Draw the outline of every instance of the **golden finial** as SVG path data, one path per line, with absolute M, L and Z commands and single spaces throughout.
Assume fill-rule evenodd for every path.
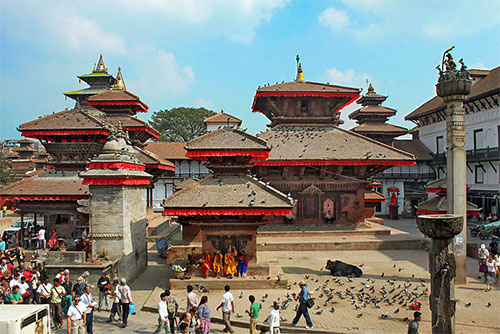
M 372 84 L 370 82 L 368 89 L 369 92 L 374 92 L 374 88 Z
M 96 67 L 94 67 L 94 72 L 107 73 L 107 69 L 104 64 L 103 59 L 103 57 L 101 53 L 100 56 L 98 63 Z
M 221 113 L 224 113 L 224 111 L 221 107 Z
M 297 72 L 296 81 L 301 81 L 301 82 L 305 81 L 302 68 L 301 63 L 299 63 L 298 66 Z
M 113 90 L 126 90 L 126 87 L 124 82 L 123 77 L 121 73 L 121 67 L 118 68 L 118 73 L 116 79 L 116 81 L 114 85 Z

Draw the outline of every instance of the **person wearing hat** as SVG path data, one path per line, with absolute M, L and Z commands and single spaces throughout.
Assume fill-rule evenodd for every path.
M 421 312 L 416 311 L 415 313 L 414 311 L 414 320 L 410 321 L 410 322 L 408 326 L 408 334 L 419 334 L 419 321 L 421 321 Z
M 303 315 L 306 320 L 307 325 L 306 326 L 307 329 L 312 329 L 313 325 L 310 316 L 308 312 L 307 301 L 310 297 L 310 295 L 306 285 L 305 281 L 300 281 L 299 284 L 301 290 L 300 292 L 295 299 L 299 301 L 299 307 L 298 307 L 296 315 L 292 322 L 292 323 L 295 327 L 300 319 L 301 315 Z
M 273 308 L 272 308 L 269 316 L 267 319 L 269 327 L 269 333 L 272 334 L 280 334 L 280 321 L 279 306 L 279 302 L 274 300 L 273 304 Z

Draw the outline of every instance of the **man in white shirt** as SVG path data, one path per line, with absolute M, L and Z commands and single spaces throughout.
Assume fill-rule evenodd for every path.
M 160 301 L 158 305 L 158 312 L 159 316 L 158 321 L 158 326 L 154 333 L 158 334 L 160 333 L 162 328 L 165 330 L 165 334 L 170 334 L 170 324 L 168 314 L 167 299 L 167 295 L 164 291 L 160 296 Z
M 112 322 L 115 318 L 115 314 L 118 314 L 120 322 L 122 319 L 120 307 L 120 293 L 118 289 L 118 279 L 114 279 L 112 284 L 114 287 L 114 291 L 108 291 L 107 293 L 111 296 L 113 297 L 113 303 L 111 309 L 109 319 L 105 322 Z
M 226 284 L 225 288 L 225 292 L 221 299 L 221 304 L 215 309 L 218 310 L 220 309 L 218 308 L 222 308 L 223 318 L 223 322 L 224 320 L 225 327 L 224 331 L 232 333 L 235 333 L 231 325 L 230 321 L 231 311 L 233 314 L 235 309 L 234 304 L 234 298 L 231 292 L 230 291 L 230 286 Z
M 269 330 L 270 334 L 280 334 L 280 328 L 279 330 L 280 324 L 279 303 L 280 302 L 274 301 L 273 306 L 273 307 L 268 318 L 268 320 Z
M 11 289 L 15 286 L 21 286 L 20 278 L 20 274 L 19 273 L 15 273 L 13 278 L 10 282 L 9 285 Z
M 129 308 L 130 304 L 133 304 L 130 287 L 126 284 L 126 280 L 125 278 L 121 278 L 120 283 L 118 286 L 118 290 L 120 294 L 120 302 L 122 314 L 122 327 L 125 328 L 127 327 L 127 323 L 129 312 Z
M 43 227 L 38 231 L 38 235 L 39 249 L 44 249 L 46 248 L 45 243 L 46 242 L 45 235 L 45 229 Z
M 86 285 L 84 290 L 85 292 L 80 296 L 81 298 L 81 303 L 86 305 L 86 322 L 85 320 L 87 330 L 87 334 L 93 334 L 93 310 L 95 306 L 95 304 L 92 299 L 92 295 L 90 291 L 90 286 Z
M 40 300 L 41 304 L 48 304 L 50 300 L 51 296 L 51 292 L 52 286 L 48 277 L 46 277 L 43 283 L 38 287 L 37 292 L 40 296 Z
M 86 314 L 85 312 L 87 308 L 86 304 L 80 303 L 80 296 L 75 296 L 74 303 L 68 308 L 67 317 L 67 334 L 85 334 L 85 328 Z

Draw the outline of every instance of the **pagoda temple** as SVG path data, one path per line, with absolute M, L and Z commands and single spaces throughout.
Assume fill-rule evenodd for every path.
M 270 148 L 265 140 L 231 126 L 227 126 L 194 139 L 186 144 L 186 156 L 194 160 L 207 161 L 207 167 L 214 173 L 197 182 L 192 181 L 173 195 L 163 201 L 164 215 L 177 216 L 179 222 L 183 227 L 183 242 L 201 241 L 203 251 L 227 250 L 229 245 L 235 247 L 238 253 L 244 250 L 250 261 L 256 261 L 256 231 L 259 226 L 272 222 L 277 217 L 290 215 L 294 204 L 293 199 L 265 183 L 250 175 L 251 161 L 265 161 L 269 156 Z
M 27 214 L 43 215 L 46 230 L 56 229 L 61 238 L 68 239 L 81 234 L 84 230 L 88 230 L 89 213 L 87 205 L 90 195 L 88 185 L 83 183 L 79 173 L 88 168 L 93 158 L 99 155 L 112 132 L 120 130 L 127 131 L 135 155 L 144 167 L 146 172 L 154 177 L 166 172 L 175 170 L 175 166 L 170 162 L 144 149 L 144 144 L 149 138 L 159 138 L 158 132 L 143 121 L 134 116 L 139 112 L 147 112 L 148 108 L 137 96 L 127 91 L 120 68 L 116 78 L 108 74 L 101 55 L 97 65 L 92 72 L 78 77 L 91 87 L 64 94 L 76 101 L 74 108 L 51 114 L 20 125 L 18 129 L 23 136 L 39 140 L 50 156 L 46 171 L 12 184 L 1 190 L 0 197 L 10 202 L 23 217 Z M 152 185 L 146 191 L 148 203 L 152 203 Z M 117 164 L 117 168 L 125 166 Z
M 339 116 L 342 109 L 360 97 L 361 89 L 307 81 L 304 78 L 301 64 L 298 64 L 296 80 L 258 88 L 252 106 L 253 112 L 261 112 L 271 121 L 269 130 L 263 133 L 259 137 L 266 140 L 271 148 L 269 159 L 252 161 L 255 173 L 274 188 L 293 197 L 297 202 L 293 210 L 293 223 L 306 224 L 323 224 L 328 221 L 337 224 L 354 224 L 360 222 L 373 215 L 373 203 L 383 201 L 383 196 L 372 191 L 367 195 L 368 178 L 392 166 L 403 166 L 416 164 L 413 155 L 358 133 L 342 129 L 337 126 L 343 123 Z M 366 103 L 367 97 L 361 100 Z
M 350 130 L 392 146 L 394 138 L 408 133 L 407 129 L 399 126 L 387 123 L 388 119 L 396 114 L 396 110 L 391 108 L 380 105 L 387 99 L 387 96 L 380 95 L 376 93 L 371 83 L 368 88 L 368 92 L 355 103 L 362 105 L 362 107 L 356 110 L 349 115 L 349 118 L 356 120 L 359 125 Z

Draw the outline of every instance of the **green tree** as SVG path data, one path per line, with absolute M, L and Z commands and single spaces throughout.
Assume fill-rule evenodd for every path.
M 10 166 L 9 163 L 5 157 L 4 153 L 0 150 L 0 185 L 4 185 L 8 184 L 11 180 Z M 2 147 L 2 143 L 0 143 L 0 148 Z
M 179 107 L 170 109 L 162 110 L 153 113 L 151 121 L 149 121 L 150 125 L 160 132 L 160 141 L 188 141 L 201 135 L 207 132 L 203 121 L 204 119 L 215 114 L 212 110 L 209 110 L 202 107 L 198 108 Z

